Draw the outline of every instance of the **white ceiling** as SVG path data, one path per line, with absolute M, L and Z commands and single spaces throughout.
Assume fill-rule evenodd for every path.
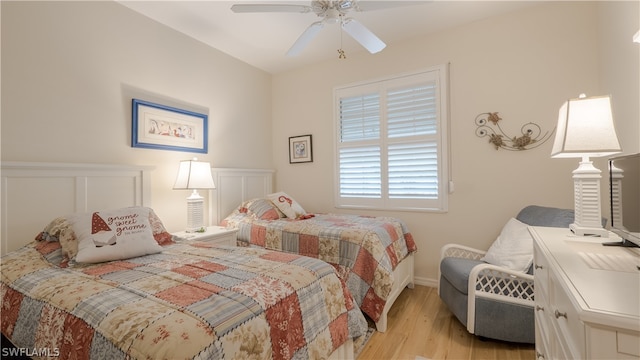
M 339 26 L 327 24 L 322 30 L 300 54 L 294 57 L 288 57 L 284 55 L 298 37 L 311 23 L 320 20 L 315 13 L 235 13 L 230 10 L 231 5 L 238 3 L 296 4 L 309 5 L 311 1 L 269 0 L 241 1 L 117 1 L 131 9 L 256 67 L 271 73 L 277 73 L 338 57 L 337 49 L 343 48 L 348 58 L 349 54 L 366 50 L 346 34 L 341 34 Z M 358 2 L 366 11 L 352 11 L 349 15 L 368 28 L 386 43 L 388 47 L 406 39 L 465 24 L 532 5 L 531 1 L 399 1 L 363 0 Z

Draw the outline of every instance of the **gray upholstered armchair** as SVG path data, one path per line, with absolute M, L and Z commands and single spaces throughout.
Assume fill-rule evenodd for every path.
M 439 296 L 462 324 L 466 326 L 469 332 L 478 336 L 512 342 L 535 343 L 533 277 L 532 265 L 526 272 L 512 270 L 487 263 L 481 260 L 485 256 L 486 251 L 449 243 L 442 248 L 438 289 Z M 574 214 L 572 210 L 559 209 L 532 205 L 522 209 L 515 219 L 525 224 L 533 226 L 568 227 L 574 220 Z

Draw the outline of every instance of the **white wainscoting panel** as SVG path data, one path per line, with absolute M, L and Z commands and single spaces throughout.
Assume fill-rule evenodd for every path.
M 151 206 L 151 185 L 150 173 L 153 167 L 147 166 L 61 163 L 7 162 L 2 162 L 1 166 L 0 255 L 29 243 L 52 220 L 56 217 L 76 212 L 86 212 L 130 206 Z
M 274 170 L 264 169 L 246 169 L 224 168 L 212 168 L 212 175 L 217 189 L 210 191 L 211 200 L 209 201 L 210 207 L 209 213 L 211 218 L 209 222 L 212 224 L 218 224 L 244 201 L 256 198 L 262 197 L 273 192 L 273 180 Z

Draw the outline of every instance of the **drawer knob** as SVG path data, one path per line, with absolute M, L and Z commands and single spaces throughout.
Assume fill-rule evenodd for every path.
M 542 359 L 546 358 L 543 356 L 545 355 L 537 351 L 536 352 L 536 358 L 538 359 Z
M 561 317 L 565 317 L 563 318 L 567 319 L 567 313 L 565 312 L 563 313 L 557 310 L 555 310 L 554 314 L 556 318 L 557 319 Z
M 543 266 L 541 265 L 535 264 L 534 268 L 537 269 L 543 269 Z
M 538 311 L 544 311 L 544 307 L 539 305 L 536 305 L 535 309 Z

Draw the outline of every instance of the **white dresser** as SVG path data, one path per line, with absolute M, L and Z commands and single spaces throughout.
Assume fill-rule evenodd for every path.
M 602 247 L 602 242 L 615 240 L 609 239 L 576 236 L 567 229 L 559 228 L 531 227 L 530 231 L 534 239 L 534 267 L 536 354 L 538 359 L 640 359 L 640 351 L 640 254 L 639 248 Z

